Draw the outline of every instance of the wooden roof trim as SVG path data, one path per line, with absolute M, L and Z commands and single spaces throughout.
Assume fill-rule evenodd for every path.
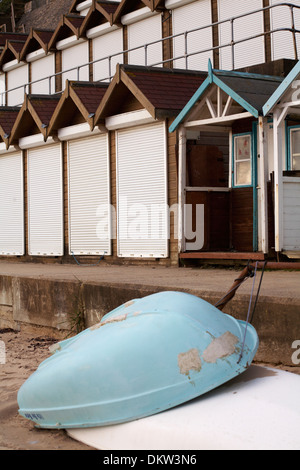
M 133 2 L 130 0 L 121 0 L 119 7 L 118 7 L 113 16 L 113 23 L 118 24 L 120 24 L 121 20 L 121 18 L 125 13 L 127 5 L 129 8 Z M 141 0 L 145 5 L 151 9 L 151 11 L 155 11 L 154 10 L 153 0 Z M 133 10 L 131 11 L 136 11 L 134 10 Z
M 9 147 L 9 140 L 11 133 L 10 131 L 9 135 L 5 129 L 4 129 L 2 124 L 0 122 L 0 135 L 2 139 L 6 146 L 6 149 L 10 148 Z M 6 110 L 10 112 L 16 111 L 15 112 L 17 117 L 20 110 L 20 108 L 16 107 L 1 107 L 1 112 L 2 112 Z
M 90 127 L 91 131 L 93 129 L 94 125 L 94 116 L 91 116 L 89 112 L 77 94 L 75 90 L 72 86 L 72 82 L 69 82 L 69 96 L 73 101 L 84 118 L 88 123 Z
M 0 123 L 0 135 L 2 139 L 5 144 L 7 150 L 9 147 L 9 138 L 10 136 L 6 133 Z
M 89 125 L 92 131 L 94 127 L 94 116 L 91 116 L 89 112 L 77 94 L 75 90 L 72 85 L 73 81 L 66 80 L 66 86 L 64 91 L 52 116 L 47 129 L 47 134 L 46 132 L 47 138 L 51 134 L 56 123 L 59 117 L 61 112 L 63 112 L 63 108 L 65 104 L 66 100 L 71 99 L 83 117 Z
M 47 129 L 46 132 L 47 137 L 51 134 L 55 124 L 63 107 L 65 102 L 69 97 L 69 82 L 70 81 L 66 80 L 66 86 L 64 92 L 63 92 L 56 108 L 51 118 Z
M 16 138 L 16 134 L 20 125 L 21 124 L 24 113 L 27 111 L 27 102 L 28 98 L 26 94 L 25 93 L 24 101 L 17 116 L 14 124 L 12 128 L 11 133 L 8 140 L 9 145 L 13 144 Z
M 17 61 L 20 62 L 20 58 L 21 52 L 15 49 L 13 44 L 16 43 L 20 44 L 24 43 L 23 44 L 26 42 L 15 40 L 7 40 L 3 50 L 0 56 L 0 66 L 2 66 L 5 61 L 5 57 L 10 53 L 12 53 Z
M 31 99 L 35 99 L 40 96 L 41 99 L 45 98 L 45 102 L 53 97 L 46 95 L 29 95 L 25 94 L 24 101 L 17 116 L 9 138 L 9 145 L 14 144 L 14 141 L 20 137 L 16 137 L 18 132 L 22 126 L 23 116 L 27 111 L 43 136 L 46 142 L 48 135 L 48 127 L 49 127 L 48 123 L 44 123 L 37 112 L 34 105 L 31 101 Z
M 85 33 L 89 28 L 89 24 L 91 17 L 93 17 L 97 12 L 103 15 L 107 21 L 112 27 L 113 21 L 113 15 L 111 12 L 110 14 L 104 9 L 102 7 L 96 0 L 93 0 L 93 3 L 82 24 L 79 32 L 80 36 L 84 35 Z
M 20 55 L 20 60 L 25 60 L 29 46 L 32 41 L 36 41 L 41 47 L 45 52 L 46 55 L 49 51 L 48 44 L 50 43 L 45 43 L 39 35 L 38 32 L 43 30 L 36 30 L 32 28 L 31 28 L 30 32 Z
M 67 14 L 69 15 L 63 15 L 55 30 L 51 39 L 49 42 L 48 47 L 49 49 L 54 48 L 55 48 L 55 43 L 57 42 L 59 34 L 61 29 L 66 27 L 69 28 L 72 33 L 79 39 L 80 35 L 80 29 L 82 25 L 78 27 L 77 27 L 71 22 L 70 18 L 72 14 Z M 80 15 L 74 15 L 74 17 L 80 17 Z M 81 17 L 83 20 L 84 22 L 84 17 Z
M 73 0 L 73 1 L 69 9 L 69 13 L 76 13 L 76 6 L 84 1 L 82 0 Z
M 114 91 L 117 86 L 122 82 L 128 89 L 137 99 L 148 112 L 155 118 L 156 112 L 155 108 L 145 96 L 141 91 L 133 82 L 127 74 L 122 68 L 121 64 L 117 64 L 117 67 L 115 75 L 108 88 L 95 114 L 94 123 L 96 126 L 102 118 L 103 119 L 106 108 L 113 96 Z

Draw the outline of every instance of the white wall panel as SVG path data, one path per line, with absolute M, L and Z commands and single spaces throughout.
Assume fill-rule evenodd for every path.
M 296 45 L 294 42 L 293 33 L 289 31 L 278 31 L 273 33 L 271 37 L 272 51 L 272 60 L 275 60 L 283 58 L 290 59 L 295 59 L 295 49 L 297 50 L 299 59 L 300 53 L 300 33 L 296 34 Z M 280 0 L 270 0 L 270 5 L 275 6 L 270 9 L 271 30 L 283 28 L 292 28 L 292 19 L 291 10 L 288 5 L 277 5 L 284 2 Z M 300 8 L 294 8 L 293 10 L 294 14 L 295 28 L 300 30 Z M 300 0 L 293 0 L 291 3 L 300 7 Z
M 110 193 L 108 139 L 108 135 L 104 134 L 82 139 L 73 140 L 68 142 L 68 165 L 69 195 L 69 248 L 70 252 L 79 255 L 111 254 L 111 229 L 110 204 Z
M 41 147 L 33 148 L 28 150 L 28 242 L 30 255 L 51 256 L 56 256 L 63 255 L 63 192 L 62 169 L 62 153 L 61 144 L 54 144 Z
M 211 24 L 212 20 L 211 11 L 211 5 L 210 0 L 198 0 L 198 1 L 176 8 L 172 11 L 173 29 L 173 34 L 177 34 Z M 187 53 L 190 54 L 195 52 L 204 51 L 212 47 L 212 28 L 210 27 L 187 34 L 187 46 L 185 46 L 185 41 L 184 34 L 174 39 L 173 47 L 175 57 L 182 57 L 185 53 L 185 48 L 187 49 Z M 174 67 L 179 68 L 184 68 L 200 70 L 207 70 L 208 60 L 212 58 L 212 52 L 211 51 L 189 56 L 187 66 L 184 58 L 180 59 L 174 61 Z
M 31 94 L 53 94 L 55 91 L 55 79 L 53 76 L 49 81 L 49 76 L 55 74 L 55 54 L 50 54 L 50 55 L 40 58 L 35 61 L 31 62 L 31 82 L 35 82 L 37 80 L 44 79 L 31 85 Z
M 264 43 L 264 36 L 262 36 L 234 45 L 234 69 L 236 69 L 265 62 Z M 257 12 L 257 13 L 245 16 L 234 20 L 233 24 L 234 36 L 234 41 L 237 41 L 249 38 L 264 32 L 263 17 L 263 12 Z M 252 0 L 251 2 L 226 0 L 218 0 L 218 7 L 219 21 L 225 20 L 263 8 L 263 0 Z M 220 49 L 220 68 L 224 70 L 232 70 L 232 48 L 229 46 Z M 220 45 L 230 44 L 231 40 L 231 24 L 229 20 L 228 22 L 219 25 L 219 41 Z
M 158 14 L 136 22 L 127 26 L 128 38 L 128 49 L 131 49 L 140 46 L 162 39 L 162 19 L 160 14 Z M 128 58 L 129 64 L 142 65 L 154 65 L 162 61 L 162 43 L 158 42 L 147 47 L 147 57 L 145 63 L 145 51 L 144 47 L 128 52 Z
M 166 150 L 166 134 L 165 123 L 159 122 L 158 123 L 121 130 L 116 133 L 117 157 L 117 209 L 118 219 L 117 223 L 118 257 L 149 257 L 162 258 L 168 256 L 168 228 Z
M 7 72 L 7 90 L 16 89 L 7 93 L 7 105 L 10 106 L 19 105 L 23 104 L 24 99 L 25 87 L 23 86 L 29 82 L 28 67 L 27 64 L 20 66 L 11 70 Z M 26 88 L 26 93 L 28 93 L 28 88 Z
M 89 62 L 88 41 L 84 41 L 62 50 L 62 71 L 65 71 Z M 71 80 L 78 80 L 89 81 L 89 66 L 84 66 L 79 69 L 79 76 L 77 69 L 72 70 L 68 72 L 62 74 L 62 87 L 64 90 L 66 79 Z
M 0 155 L 0 243 L 0 255 L 24 255 L 24 204 L 23 181 L 23 173 L 22 152 L 17 152 Z
M 123 50 L 123 34 L 122 29 L 119 29 L 106 34 L 105 34 L 93 39 L 93 61 L 98 59 L 102 59 L 110 55 L 116 54 Z M 96 81 L 106 79 L 115 74 L 116 68 L 117 63 L 123 63 L 123 54 L 121 53 L 111 58 L 110 64 L 111 64 L 109 69 L 109 60 L 107 59 L 99 61 L 94 63 L 93 68 L 93 80 Z
M 292 250 L 300 251 L 300 178 L 285 177 L 283 180 L 283 250 Z

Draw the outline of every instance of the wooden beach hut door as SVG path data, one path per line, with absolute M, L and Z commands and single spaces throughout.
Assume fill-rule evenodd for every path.
M 200 132 L 200 140 L 187 140 L 186 197 L 185 222 L 186 232 L 185 245 L 186 251 L 219 252 L 250 252 L 255 251 L 256 238 L 254 234 L 256 217 L 255 208 L 253 150 L 253 136 L 252 132 L 233 135 L 230 146 L 228 133 L 215 132 L 211 133 Z M 201 247 L 196 242 L 196 237 L 191 239 L 190 234 L 197 233 L 201 226 L 197 222 L 197 205 L 204 207 L 203 224 L 203 243 Z

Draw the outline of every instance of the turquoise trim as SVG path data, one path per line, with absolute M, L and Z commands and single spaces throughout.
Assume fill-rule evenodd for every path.
M 194 94 L 192 97 L 179 114 L 170 126 L 169 129 L 170 134 L 171 132 L 175 131 L 179 124 L 181 123 L 197 102 L 206 89 L 209 87 L 212 82 L 211 80 L 211 76 L 209 75 Z
M 235 134 L 232 135 L 232 187 L 235 188 L 248 188 L 253 186 L 253 172 L 252 168 L 253 166 L 252 162 L 253 156 L 253 142 L 252 133 L 253 132 L 249 131 L 247 132 Z M 235 158 L 234 152 L 235 148 L 234 144 L 234 140 L 236 137 L 240 137 L 243 136 L 250 136 L 251 138 L 251 161 L 250 159 L 251 165 L 251 183 L 246 185 L 236 185 L 235 182 Z
M 208 76 L 182 110 L 178 115 L 169 128 L 169 133 L 174 132 L 177 128 L 183 121 L 192 109 L 209 86 L 213 83 L 220 88 L 239 104 L 246 110 L 252 114 L 255 118 L 259 118 L 259 113 L 257 109 L 256 109 L 245 100 L 242 98 L 227 85 L 215 74 L 217 73 L 220 75 L 225 74 L 228 76 L 229 73 L 224 71 L 219 71 L 213 70 L 209 59 L 208 68 Z M 244 74 L 246 73 L 232 71 L 230 74 L 232 76 L 244 76 L 249 78 L 249 74 Z M 258 78 L 262 79 L 262 76 L 257 75 L 253 73 L 253 77 Z M 265 76 L 268 78 L 270 76 Z
M 252 124 L 252 133 L 251 131 L 243 133 L 235 134 L 232 137 L 232 187 L 236 189 L 237 188 L 253 188 L 253 250 L 255 253 L 258 249 L 258 208 L 257 189 L 256 191 L 257 183 L 257 121 Z M 242 136 L 244 135 L 251 136 L 251 184 L 247 185 L 235 185 L 235 172 L 234 149 L 234 138 Z
M 265 81 L 269 80 L 273 82 L 277 80 L 280 84 L 283 80 L 283 78 L 278 76 L 258 74 L 256 73 L 243 72 L 234 70 L 235 71 L 220 70 L 214 69 L 214 73 L 218 75 L 223 75 L 228 77 L 228 76 L 244 78 L 251 79 L 265 80 Z
M 286 168 L 288 171 L 292 170 L 292 166 L 291 149 L 291 130 L 295 129 L 299 129 L 300 131 L 300 125 L 288 126 L 286 122 L 286 164 Z
M 257 184 L 257 122 L 253 122 L 252 125 L 252 175 L 253 197 L 253 251 L 256 252 L 258 251 L 258 207 Z
M 233 99 L 245 109 L 252 114 L 255 118 L 259 118 L 259 112 L 252 106 L 235 92 L 220 79 L 214 75 L 213 80 L 214 83 L 218 86 Z
M 292 83 L 298 76 L 300 73 L 300 61 L 298 61 L 298 62 L 286 77 L 268 100 L 263 107 L 263 115 L 265 116 L 270 113 L 273 109 L 274 107 L 281 98 Z
M 290 129 L 288 125 L 287 126 L 287 121 L 285 121 L 285 153 L 286 151 L 285 159 L 286 169 L 289 170 L 290 170 L 290 163 L 291 157 L 290 152 L 291 148 L 290 135 Z

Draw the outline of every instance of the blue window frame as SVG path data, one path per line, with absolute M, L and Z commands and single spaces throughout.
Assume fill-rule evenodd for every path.
M 253 185 L 253 168 L 252 170 L 253 162 L 253 151 L 252 134 L 250 131 L 249 133 L 235 134 L 233 135 L 232 156 L 232 187 L 249 187 Z
M 288 140 L 287 138 L 288 143 L 287 158 L 286 164 L 287 170 L 296 170 L 300 171 L 300 126 L 289 126 L 287 130 L 288 132 Z

